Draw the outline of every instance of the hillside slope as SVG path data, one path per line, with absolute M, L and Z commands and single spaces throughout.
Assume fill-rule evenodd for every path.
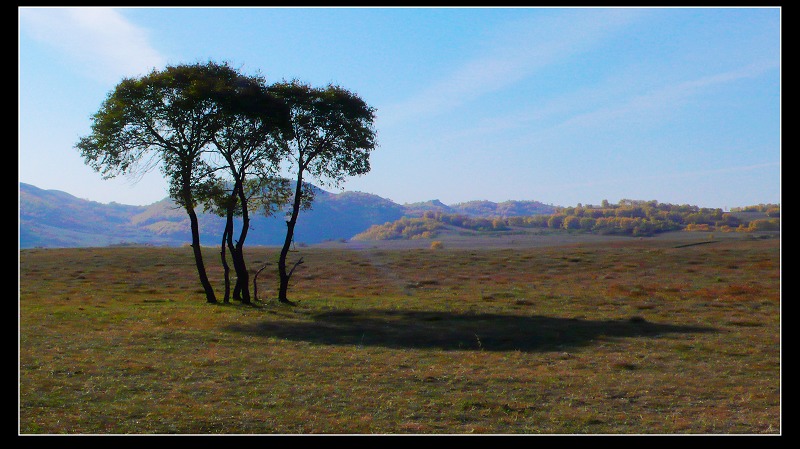
M 186 213 L 168 198 L 146 206 L 131 206 L 114 203 L 104 204 L 77 198 L 65 192 L 41 189 L 29 184 L 20 183 L 19 200 L 19 248 L 44 247 L 81 247 L 129 244 L 143 244 L 176 246 L 190 242 L 189 220 Z M 379 196 L 358 192 L 331 193 L 318 189 L 312 210 L 302 211 L 295 233 L 297 242 L 311 244 L 327 240 L 346 239 L 376 224 L 398 219 L 404 215 L 405 208 Z M 284 214 L 280 213 L 270 217 L 253 215 L 247 243 L 251 245 L 281 245 L 286 230 Z M 217 245 L 224 225 L 224 218 L 207 213 L 199 213 L 201 241 L 205 245 Z M 237 234 L 241 221 L 236 220 Z
M 132 244 L 141 245 L 177 246 L 187 244 L 191 239 L 188 216 L 168 198 L 146 206 L 135 206 L 113 203 L 105 204 L 78 198 L 62 191 L 44 190 L 26 183 L 19 183 L 19 248 L 46 247 L 85 247 Z M 395 221 L 403 217 L 418 217 L 429 211 L 462 214 L 474 217 L 504 217 L 512 215 L 532 215 L 540 213 L 553 213 L 556 208 L 536 201 L 510 201 L 499 203 L 484 201 L 474 201 L 448 206 L 437 200 L 401 205 L 373 194 L 348 191 L 340 193 L 331 193 L 315 187 L 316 196 L 312 208 L 301 213 L 295 232 L 296 243 L 314 244 L 326 241 L 349 239 L 373 226 Z M 252 214 L 247 240 L 248 245 L 281 245 L 285 236 L 285 213 L 279 213 L 269 217 Z M 197 210 L 202 245 L 217 246 L 224 227 L 224 218 Z M 237 220 L 235 233 L 239 232 L 241 220 Z

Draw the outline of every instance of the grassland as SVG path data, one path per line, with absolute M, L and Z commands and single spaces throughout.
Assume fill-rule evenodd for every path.
M 730 238 L 703 245 L 684 233 L 672 238 L 535 240 L 539 244 L 473 247 L 446 244 L 439 250 L 372 245 L 348 250 L 347 244 L 300 248 L 292 257 L 303 257 L 289 290 L 296 307 L 276 304 L 274 274 L 262 273 L 256 306 L 205 304 L 189 248 L 22 249 L 19 256 L 19 433 L 24 434 L 765 434 L 781 434 L 781 344 L 780 239 Z M 251 269 L 277 260 L 276 248 L 248 248 Z M 208 248 L 209 274 L 215 284 L 222 286 L 215 248 Z

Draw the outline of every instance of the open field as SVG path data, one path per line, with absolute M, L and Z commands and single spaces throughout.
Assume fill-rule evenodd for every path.
M 19 432 L 23 434 L 468 434 L 781 434 L 781 347 L 780 240 L 714 235 L 712 245 L 707 235 L 680 233 L 652 239 L 539 236 L 527 240 L 476 246 L 445 239 L 443 249 L 430 250 L 430 241 L 378 244 L 331 243 L 317 247 L 300 247 L 291 257 L 304 257 L 290 285 L 290 296 L 298 306 L 281 306 L 273 300 L 277 274 L 264 271 L 259 278 L 259 301 L 254 306 L 205 304 L 189 248 L 30 249 L 20 251 L 19 332 Z M 277 260 L 277 248 L 247 248 L 251 269 Z M 220 296 L 222 273 L 216 248 L 206 248 L 206 264 Z

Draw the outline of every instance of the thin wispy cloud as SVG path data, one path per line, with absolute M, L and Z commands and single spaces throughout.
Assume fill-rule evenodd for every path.
M 121 77 L 142 75 L 164 64 L 166 60 L 150 43 L 147 31 L 132 24 L 118 11 L 110 8 L 99 8 L 80 7 L 76 8 L 19 8 L 20 29 L 27 33 L 30 37 L 48 45 L 62 54 L 65 62 L 76 69 L 103 82 L 117 82 Z
M 754 79 L 781 67 L 778 61 L 761 61 L 724 72 L 676 83 L 658 86 L 641 92 L 633 87 L 629 93 L 619 86 L 627 85 L 615 77 L 592 89 L 584 89 L 563 94 L 536 108 L 520 113 L 488 118 L 477 126 L 440 136 L 438 143 L 455 139 L 473 140 L 483 136 L 490 136 L 516 129 L 527 130 L 522 138 L 528 144 L 532 138 L 539 142 L 551 139 L 559 139 L 566 135 L 572 135 L 572 130 L 581 130 L 582 134 L 598 129 L 606 131 L 620 124 L 627 127 L 634 123 L 642 124 L 647 123 L 660 126 L 667 120 L 681 113 L 681 108 L 693 99 L 713 89 L 724 88 L 726 84 L 742 80 Z
M 475 58 L 464 63 L 447 77 L 436 81 L 407 100 L 398 104 L 384 106 L 380 119 L 384 125 L 407 119 L 429 116 L 445 112 L 460 105 L 490 93 L 507 88 L 548 66 L 587 51 L 603 42 L 604 38 L 612 35 L 631 23 L 642 12 L 623 8 L 599 11 L 586 11 L 582 10 L 568 11 L 556 18 L 550 17 L 546 20 L 536 17 L 510 24 L 504 33 L 491 40 Z
M 756 77 L 770 70 L 779 68 L 779 63 L 754 64 L 722 73 L 695 79 L 672 85 L 664 86 L 641 95 L 634 96 L 622 103 L 575 116 L 559 126 L 573 127 L 606 126 L 610 123 L 619 123 L 626 120 L 628 122 L 651 118 L 659 118 L 661 113 L 674 111 L 690 98 L 700 95 L 707 89 L 712 89 L 731 82 Z

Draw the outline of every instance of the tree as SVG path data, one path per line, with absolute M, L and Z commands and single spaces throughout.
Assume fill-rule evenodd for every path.
M 234 228 L 234 216 L 242 218 L 245 209 L 254 212 L 260 212 L 266 216 L 271 216 L 280 208 L 286 205 L 289 201 L 292 191 L 289 184 L 289 180 L 275 176 L 249 178 L 242 184 L 245 200 L 245 207 L 241 206 L 239 195 L 235 194 L 235 190 L 221 182 L 213 186 L 207 191 L 202 193 L 202 197 L 206 200 L 204 210 L 226 218 L 226 224 L 223 230 L 220 247 L 220 257 L 223 268 L 224 286 L 224 293 L 223 302 L 228 303 L 231 295 L 230 282 L 230 267 L 228 263 L 228 251 L 233 247 L 235 252 L 239 242 L 244 242 L 249 227 L 248 220 L 243 220 L 243 227 L 236 245 L 231 240 Z M 243 251 L 238 250 L 240 268 L 247 272 L 247 276 L 243 277 L 237 272 L 237 283 L 235 289 L 239 293 L 234 298 L 249 305 L 249 289 L 244 284 L 249 278 L 249 273 L 244 262 Z M 253 279 L 254 290 L 256 287 L 256 279 Z M 259 274 L 265 267 L 258 270 Z
M 547 224 L 548 227 L 554 229 L 558 229 L 562 227 L 565 216 L 563 215 L 558 214 L 554 214 L 549 217 Z
M 339 185 L 345 177 L 364 174 L 370 170 L 369 153 L 376 148 L 376 133 L 373 127 L 375 109 L 369 106 L 358 96 L 338 86 L 330 85 L 324 88 L 314 88 L 297 81 L 275 83 L 270 90 L 285 102 L 289 108 L 292 131 L 283 142 L 284 157 L 295 177 L 294 194 L 287 224 L 286 236 L 278 259 L 279 279 L 279 302 L 292 304 L 288 299 L 288 285 L 295 268 L 303 262 L 302 257 L 288 270 L 287 259 L 294 236 L 295 227 L 301 207 L 311 205 L 313 191 L 305 185 L 306 177 L 313 178 L 323 184 Z
M 213 169 L 204 158 L 213 137 L 219 127 L 220 107 L 219 95 L 240 78 L 239 74 L 227 65 L 209 62 L 204 64 L 169 66 L 162 71 L 154 70 L 144 77 L 123 79 L 107 97 L 98 112 L 93 115 L 90 135 L 81 138 L 76 145 L 87 164 L 107 178 L 120 175 L 147 171 L 159 164 L 169 183 L 169 195 L 188 213 L 191 229 L 191 245 L 200 279 L 208 303 L 218 302 L 206 273 L 201 250 L 198 221 L 195 209 L 197 202 L 196 193 L 215 181 Z
M 222 161 L 223 171 L 230 187 L 227 197 L 221 196 L 217 192 L 209 198 L 218 204 L 218 209 L 223 210 L 226 222 L 221 245 L 221 255 L 225 273 L 225 302 L 229 296 L 229 277 L 225 254 L 225 245 L 229 251 L 237 277 L 234 298 L 246 304 L 250 304 L 249 276 L 244 257 L 244 245 L 250 225 L 250 199 L 256 194 L 269 215 L 273 210 L 270 201 L 279 200 L 283 201 L 289 196 L 282 194 L 270 196 L 270 192 L 276 189 L 284 189 L 285 184 L 277 175 L 280 154 L 278 142 L 282 141 L 283 133 L 290 132 L 288 108 L 285 103 L 269 93 L 262 77 L 241 77 L 223 92 L 218 92 L 218 100 L 222 105 L 218 127 L 211 140 Z M 238 239 L 234 240 L 234 215 L 243 217 Z
M 580 229 L 580 222 L 581 218 L 577 216 L 573 215 L 567 215 L 564 219 L 561 226 L 565 229 Z

